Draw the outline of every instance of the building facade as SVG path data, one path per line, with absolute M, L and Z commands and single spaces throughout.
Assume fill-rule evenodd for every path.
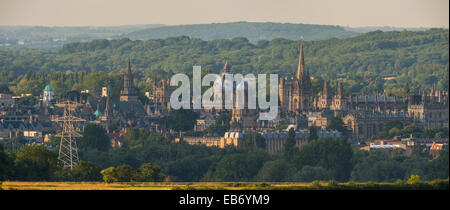
M 138 99 L 138 97 L 136 89 L 134 87 L 134 80 L 133 75 L 131 70 L 131 66 L 130 57 L 128 61 L 128 66 L 126 74 L 124 76 L 124 82 L 123 89 L 120 94 L 120 101 L 137 101 Z
M 287 113 L 285 112 L 296 113 L 305 113 L 313 110 L 313 95 L 311 79 L 309 72 L 305 67 L 303 48 L 303 43 L 300 46 L 299 60 L 297 72 L 295 76 L 290 78 L 290 81 L 286 78 L 281 78 L 279 84 L 279 93 L 280 107 L 282 112 Z

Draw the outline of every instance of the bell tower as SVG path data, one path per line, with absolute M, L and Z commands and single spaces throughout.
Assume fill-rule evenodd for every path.
M 128 64 L 128 68 L 126 73 L 124 76 L 124 85 L 120 95 L 120 101 L 137 101 L 138 99 L 137 92 L 134 88 L 133 79 L 133 75 L 131 69 L 130 59 L 129 57 Z

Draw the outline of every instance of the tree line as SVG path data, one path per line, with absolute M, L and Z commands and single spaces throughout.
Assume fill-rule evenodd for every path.
M 43 88 L 41 83 L 53 84 L 63 90 L 79 90 L 87 87 L 91 91 L 98 92 L 94 84 L 105 84 L 106 76 L 119 80 L 119 74 L 126 70 L 128 55 L 132 60 L 132 68 L 136 76 L 136 85 L 143 91 L 150 90 L 151 82 L 169 78 L 175 73 L 183 72 L 187 73 L 192 72 L 192 66 L 201 65 L 203 70 L 219 74 L 226 60 L 231 63 L 231 73 L 276 73 L 280 76 L 293 76 L 297 68 L 300 41 L 294 41 L 280 38 L 269 41 L 261 40 L 254 44 L 250 43 L 247 38 L 241 37 L 230 39 L 218 39 L 206 41 L 185 36 L 162 39 L 154 39 L 146 41 L 133 41 L 127 38 L 112 40 L 96 40 L 84 43 L 68 43 L 58 50 L 0 50 L 0 82 L 13 86 L 16 94 L 29 93 L 37 94 Z M 362 94 L 380 93 L 385 90 L 389 94 L 403 95 L 404 84 L 408 83 L 412 92 L 424 88 L 429 88 L 434 85 L 441 90 L 448 90 L 448 39 L 448 29 L 433 29 L 424 31 L 381 32 L 377 31 L 350 38 L 340 39 L 335 38 L 326 40 L 303 42 L 306 66 L 313 77 L 313 88 L 316 93 L 322 89 L 323 81 L 330 81 L 329 85 L 331 92 L 335 91 L 338 79 L 343 83 L 345 93 Z M 26 84 L 31 79 L 36 80 L 36 89 Z M 90 81 L 85 83 L 80 74 L 84 74 Z M 119 82 L 109 82 L 114 87 L 119 87 Z M 385 80 L 385 75 L 396 79 Z M 39 75 L 30 75 L 35 72 Z
M 295 147 L 295 133 L 291 130 L 282 150 L 271 155 L 265 151 L 264 137 L 257 136 L 257 147 L 253 148 L 253 138 L 250 134 L 244 137 L 242 147 L 238 148 L 229 146 L 223 149 L 201 145 L 190 145 L 182 141 L 177 143 L 173 142 L 162 136 L 142 129 L 132 128 L 128 129 L 121 147 L 112 148 L 104 128 L 95 124 L 88 124 L 83 133 L 83 138 L 79 139 L 79 152 L 81 161 L 71 170 L 65 169 L 58 166 L 56 149 L 57 139 L 52 143 L 36 146 L 29 146 L 23 145 L 16 152 L 2 146 L 0 150 L 0 180 L 53 181 L 103 181 L 107 182 L 128 181 L 260 181 L 275 181 L 310 182 L 316 180 L 333 180 L 341 182 L 350 181 L 364 182 L 368 181 L 381 182 L 393 182 L 397 180 L 407 180 L 412 175 L 418 175 L 424 180 L 444 179 L 448 178 L 448 159 L 449 155 L 447 146 L 435 159 L 423 148 L 416 145 L 410 157 L 399 153 L 388 154 L 378 151 L 362 151 L 356 148 L 352 148 L 346 138 L 339 138 L 309 139 L 309 143 L 299 148 Z

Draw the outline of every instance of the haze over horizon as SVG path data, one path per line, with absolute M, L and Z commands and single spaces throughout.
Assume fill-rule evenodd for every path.
M 386 0 L 371 1 L 361 0 L 344 0 L 340 1 L 330 0 L 307 1 L 303 0 L 248 0 L 244 2 L 239 0 L 219 0 L 215 1 L 203 0 L 191 0 L 187 1 L 171 0 L 153 0 L 149 1 L 135 0 L 119 1 L 97 0 L 93 1 L 85 0 L 74 1 L 64 0 L 38 0 L 34 1 L 18 0 L 0 0 L 0 25 L 17 26 L 21 25 L 36 26 L 109 26 L 151 24 L 178 25 L 235 22 L 243 21 L 250 22 L 268 22 L 334 25 L 353 27 L 384 27 L 417 28 L 421 27 L 428 28 L 436 27 L 443 28 L 449 28 L 449 0 L 398 0 L 394 1 Z

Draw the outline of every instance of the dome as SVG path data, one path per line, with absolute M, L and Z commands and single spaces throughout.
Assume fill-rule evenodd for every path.
M 45 86 L 45 89 L 43 90 L 48 91 L 52 91 L 52 89 L 50 85 Z
M 102 113 L 97 109 L 94 113 L 95 116 L 98 117 L 102 116 Z

